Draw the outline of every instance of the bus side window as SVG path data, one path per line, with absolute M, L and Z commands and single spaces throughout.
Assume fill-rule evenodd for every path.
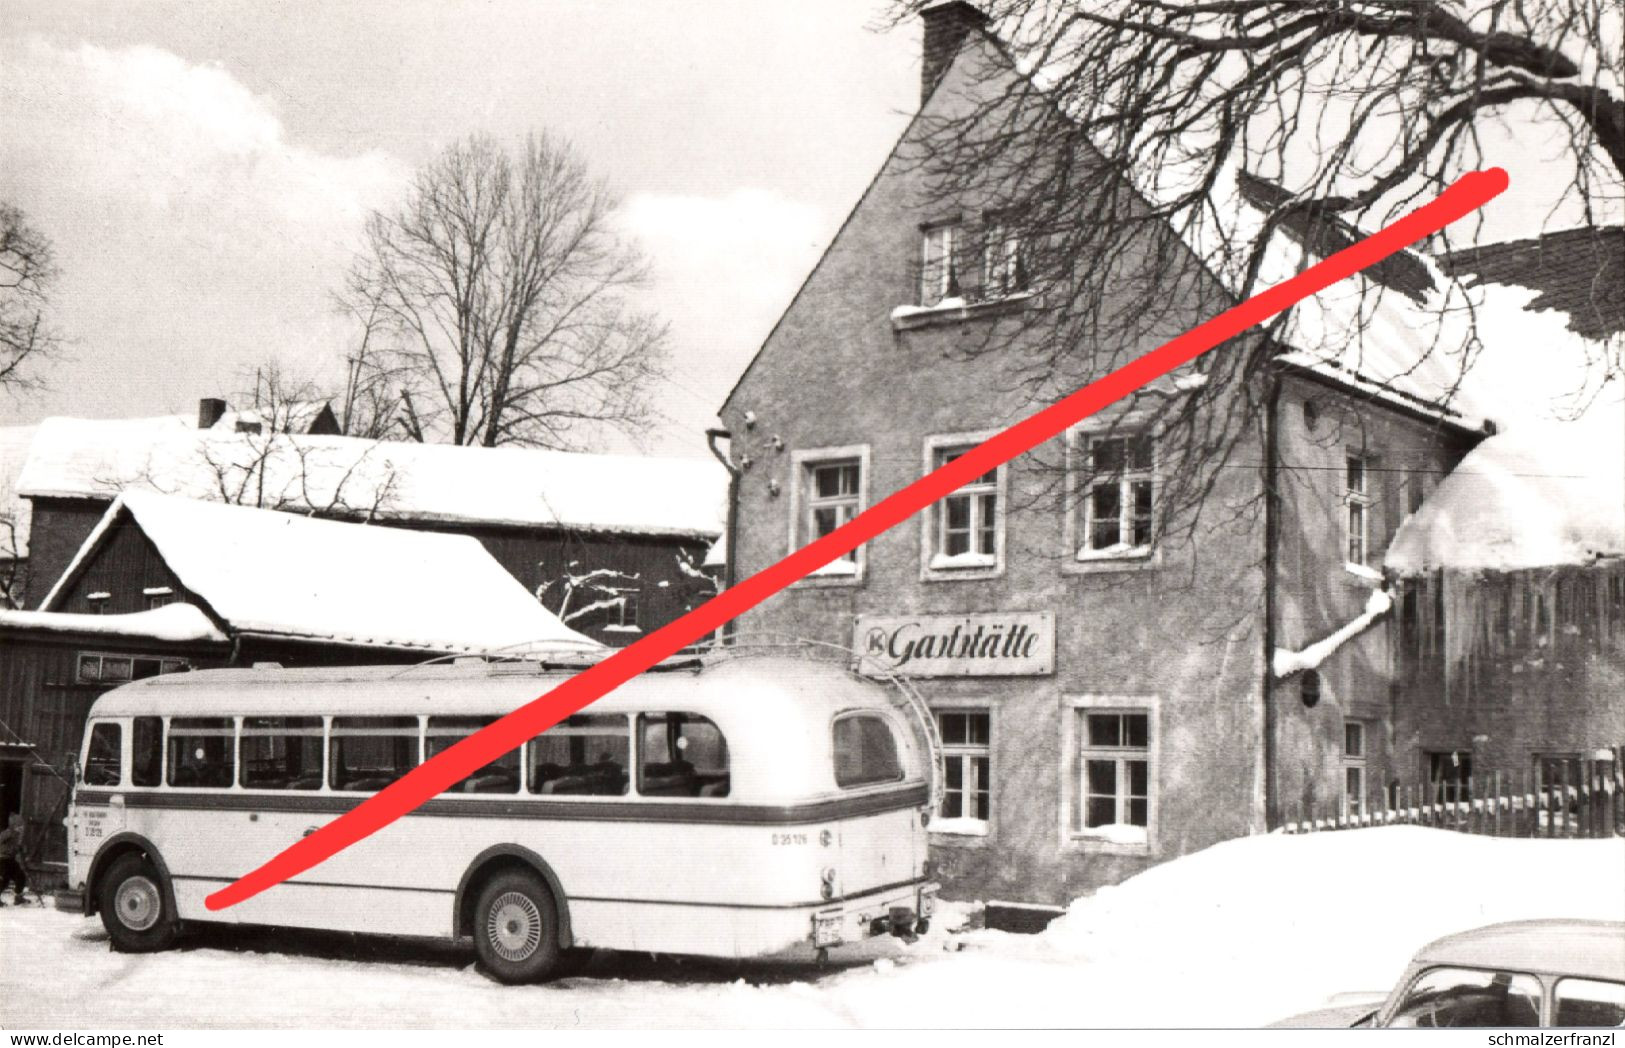
M 321 788 L 323 765 L 323 725 L 321 717 L 301 716 L 283 717 L 245 717 L 242 732 L 240 782 L 244 788 L 261 789 L 314 790 Z
M 154 716 L 134 717 L 132 725 L 132 757 L 131 782 L 133 786 L 154 787 L 161 785 L 162 740 L 162 718 Z
M 167 771 L 168 785 L 175 787 L 227 788 L 232 785 L 234 768 L 234 720 L 229 717 L 174 717 L 170 720 Z
M 516 793 L 519 788 L 519 753 L 515 750 L 504 754 L 443 791 L 450 793 Z M 429 717 L 425 737 L 426 759 L 431 759 L 494 721 L 494 717 Z
M 626 794 L 629 782 L 630 746 L 628 719 L 622 715 L 576 714 L 529 741 L 527 753 L 528 790 L 533 793 L 551 795 L 617 796 Z
M 82 784 L 89 786 L 119 786 L 122 776 L 121 745 L 121 725 L 103 722 L 92 726 L 86 760 L 82 774 Z
M 728 748 L 722 733 L 710 719 L 692 713 L 643 714 L 639 718 L 640 747 L 638 789 L 642 795 L 714 798 L 728 797 L 730 785 Z
M 878 714 L 859 713 L 839 716 L 833 724 L 833 742 L 836 784 L 840 787 L 849 788 L 901 780 L 904 776 L 895 737 L 887 720 Z
M 419 735 L 417 718 L 412 716 L 335 717 L 333 721 L 329 778 L 333 790 L 368 791 L 382 790 L 418 765 Z

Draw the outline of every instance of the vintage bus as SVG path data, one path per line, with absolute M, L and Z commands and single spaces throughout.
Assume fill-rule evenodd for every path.
M 150 678 L 110 691 L 92 705 L 70 819 L 70 879 L 87 915 L 99 913 L 117 949 L 148 952 L 171 944 L 183 923 L 213 921 L 409 936 L 471 937 L 487 970 L 505 982 L 534 981 L 570 972 L 597 948 L 744 958 L 815 951 L 881 934 L 911 935 L 926 927 L 937 889 L 926 877 L 933 744 L 888 688 L 829 663 L 798 657 L 706 659 L 646 673 L 477 772 L 412 813 L 307 872 L 234 907 L 211 913 L 203 899 L 455 742 L 547 690 L 568 674 L 529 663 L 311 669 L 228 669 Z

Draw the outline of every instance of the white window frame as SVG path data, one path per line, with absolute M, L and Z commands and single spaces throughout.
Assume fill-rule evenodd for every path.
M 917 290 L 918 305 L 925 308 L 935 308 L 948 298 L 951 281 L 950 276 L 954 271 L 959 243 L 963 236 L 963 223 L 960 217 L 923 225 L 920 230 L 919 274 Z M 930 252 L 932 241 L 939 237 L 942 243 L 941 268 L 935 275 L 930 272 Z M 934 286 L 928 286 L 928 281 L 934 277 Z
M 989 816 L 986 820 L 967 815 L 956 818 L 946 818 L 934 812 L 928 825 L 930 832 L 956 836 L 985 837 L 990 835 L 996 814 L 997 792 L 994 786 L 994 741 L 996 730 L 996 718 L 991 704 L 964 703 L 931 707 L 932 715 L 938 718 L 944 715 L 965 714 L 986 716 L 988 724 L 987 744 L 942 743 L 944 759 L 981 757 L 987 759 L 989 781 L 984 784 L 988 794 Z M 968 797 L 976 791 L 967 785 L 962 791 Z M 968 784 L 969 779 L 962 777 L 962 784 Z M 975 766 L 967 763 L 966 768 L 971 770 Z M 941 724 L 939 719 L 937 726 L 940 736 Z
M 1065 438 L 1064 448 L 1066 480 L 1069 504 L 1064 507 L 1062 572 L 1070 574 L 1143 570 L 1160 566 L 1162 553 L 1156 538 L 1163 525 L 1162 451 L 1158 434 L 1149 416 L 1141 411 L 1105 419 L 1096 417 L 1070 429 Z M 1142 436 L 1151 440 L 1152 463 L 1149 470 L 1125 471 L 1118 484 L 1128 484 L 1137 479 L 1149 479 L 1152 484 L 1152 542 L 1147 546 L 1092 550 L 1085 545 L 1092 534 L 1092 502 L 1084 488 L 1090 475 L 1088 450 L 1091 441 L 1107 439 L 1130 439 Z M 1129 511 L 1130 502 L 1121 499 L 1120 516 Z
M 1343 551 L 1345 562 L 1351 569 L 1369 569 L 1372 555 L 1371 522 L 1374 500 L 1371 493 L 1372 474 L 1377 457 L 1362 449 L 1347 448 L 1345 452 L 1343 467 L 1342 530 L 1344 542 Z M 1350 467 L 1357 462 L 1360 466 L 1360 484 L 1357 489 L 1349 484 Z M 1356 539 L 1354 518 L 1356 506 L 1359 508 L 1359 558 L 1352 556 Z
M 1370 730 L 1366 721 L 1347 717 L 1343 722 L 1343 738 L 1341 742 L 1341 763 L 1343 775 L 1342 812 L 1345 817 L 1365 815 L 1368 784 L 1367 774 L 1370 745 Z M 1347 742 L 1351 728 L 1357 730 L 1360 743 L 1359 754 L 1351 754 L 1348 749 Z M 1352 798 L 1348 787 L 1351 772 L 1357 773 L 1358 787 Z
M 856 461 L 859 471 L 856 516 L 868 508 L 871 479 L 871 452 L 868 443 L 797 450 L 791 453 L 787 486 L 790 495 L 788 549 L 792 553 L 813 540 L 812 515 L 816 500 L 811 497 L 812 472 L 817 466 Z M 850 560 L 843 558 L 821 568 L 795 583 L 799 587 L 861 585 L 866 576 L 868 543 L 852 551 Z
M 1158 851 L 1160 791 L 1161 700 L 1157 695 L 1121 695 L 1087 694 L 1063 696 L 1061 702 L 1063 719 L 1061 772 L 1060 839 L 1064 849 L 1127 855 L 1156 855 Z M 1082 808 L 1086 800 L 1085 761 L 1090 753 L 1113 754 L 1139 752 L 1126 749 L 1098 750 L 1088 747 L 1080 728 L 1084 716 L 1090 713 L 1121 713 L 1144 714 L 1147 718 L 1148 745 L 1145 751 L 1147 764 L 1147 824 L 1144 841 L 1115 840 L 1111 835 L 1082 827 Z
M 615 589 L 616 603 L 609 611 L 611 621 L 602 627 L 603 632 L 624 633 L 640 633 L 644 631 L 638 621 L 638 615 L 641 610 L 641 590 L 633 587 Z M 628 602 L 634 611 L 628 622 L 627 610 Z
M 1075 556 L 1078 561 L 1110 559 L 1141 559 L 1151 556 L 1156 547 L 1155 536 L 1160 521 L 1158 506 L 1161 490 L 1157 467 L 1157 441 L 1149 426 L 1077 433 L 1077 456 L 1078 468 L 1076 473 L 1079 523 L 1076 536 L 1077 548 Z M 1150 483 L 1152 492 L 1150 541 L 1143 545 L 1132 545 L 1122 542 L 1110 547 L 1095 549 L 1090 546 L 1095 524 L 1092 493 L 1096 485 L 1090 461 L 1091 445 L 1107 441 L 1122 441 L 1125 453 L 1124 468 L 1116 477 L 1119 499 L 1118 523 L 1120 534 L 1132 536 L 1134 520 L 1133 484 Z M 1149 466 L 1132 468 L 1127 458 L 1130 442 L 1141 439 L 1150 441 L 1151 461 Z
M 998 578 L 1005 570 L 1008 462 L 994 469 L 995 479 L 991 485 L 981 485 L 979 479 L 935 502 L 919 515 L 921 522 L 921 563 L 920 576 L 922 581 L 945 581 Z M 947 499 L 959 496 L 968 489 L 972 492 L 974 512 L 974 495 L 992 494 L 995 499 L 993 527 L 994 551 L 990 558 L 976 550 L 977 556 L 965 558 L 961 565 L 949 565 L 946 553 L 938 553 L 938 541 L 944 530 Z M 922 475 L 936 470 L 938 453 L 945 451 L 973 447 L 998 434 L 998 429 L 974 432 L 932 435 L 925 438 L 922 463 Z M 973 523 L 972 536 L 981 530 Z

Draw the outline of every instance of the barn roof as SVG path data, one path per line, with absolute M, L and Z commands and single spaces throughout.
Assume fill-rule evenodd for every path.
M 1625 331 L 1625 246 L 1625 226 L 1599 228 L 1583 227 L 1550 233 L 1534 238 L 1481 245 L 1448 253 L 1441 258 L 1441 264 L 1450 274 L 1479 283 L 1521 286 L 1538 292 L 1526 307 L 1532 310 L 1553 310 L 1566 314 L 1570 331 L 1597 341 Z
M 39 608 L 51 613 L 121 519 L 133 519 L 178 579 L 230 633 L 252 632 L 350 645 L 439 651 L 489 651 L 534 643 L 597 650 L 597 643 L 570 629 L 549 612 L 472 537 L 334 521 L 220 503 L 129 490 L 115 500 Z
M 219 428 L 199 430 L 187 419 L 172 416 L 147 419 L 93 420 L 56 417 L 41 422 L 16 487 L 22 496 L 108 499 L 129 489 L 253 503 L 273 508 L 390 520 L 559 528 L 577 531 L 640 534 L 711 540 L 720 534 L 726 510 L 727 473 L 714 460 L 587 454 L 510 447 L 488 448 L 378 441 L 336 436 L 240 433 Z

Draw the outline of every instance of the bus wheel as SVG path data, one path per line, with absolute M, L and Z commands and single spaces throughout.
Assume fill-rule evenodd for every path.
M 116 859 L 101 882 L 99 908 L 103 923 L 117 951 L 133 953 L 155 952 L 172 946 L 178 933 L 178 923 L 166 904 L 160 875 L 150 861 L 132 852 Z
M 474 939 L 478 956 L 486 968 L 501 982 L 513 984 L 539 981 L 554 974 L 560 958 L 557 912 L 554 899 L 545 884 L 535 875 L 525 871 L 509 871 L 494 876 L 480 893 L 475 911 Z

